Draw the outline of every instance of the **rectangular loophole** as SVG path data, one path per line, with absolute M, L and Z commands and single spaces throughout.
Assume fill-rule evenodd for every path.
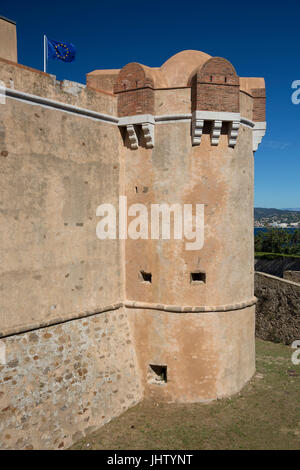
M 165 365 L 158 365 L 150 364 L 148 370 L 148 382 L 151 383 L 159 385 L 165 384 L 167 381 L 167 366 Z
M 203 283 L 201 284 L 206 283 L 206 273 L 204 272 L 191 272 L 190 278 L 190 282 L 194 284 Z
M 152 274 L 144 271 L 140 271 L 141 278 L 143 281 L 148 283 L 152 283 Z

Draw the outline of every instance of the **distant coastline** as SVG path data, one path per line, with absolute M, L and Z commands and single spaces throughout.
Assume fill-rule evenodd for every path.
M 300 228 L 300 213 L 297 209 L 293 210 L 285 210 L 273 208 L 254 208 L 254 219 L 255 221 L 254 226 L 257 228 L 266 228 L 264 229 L 273 228 L 281 228 L 285 229 L 292 228 L 290 229 Z

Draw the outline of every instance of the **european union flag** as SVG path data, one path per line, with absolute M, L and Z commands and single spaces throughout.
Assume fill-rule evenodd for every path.
M 62 42 L 51 40 L 47 38 L 47 55 L 49 59 L 62 60 L 60 61 L 67 62 L 71 62 L 75 60 L 76 50 L 75 46 L 70 42 L 66 41 Z

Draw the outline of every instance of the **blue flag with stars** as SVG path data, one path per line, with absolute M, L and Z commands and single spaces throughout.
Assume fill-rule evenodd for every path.
M 75 46 L 70 42 L 66 41 L 62 42 L 63 41 L 59 41 L 51 40 L 47 38 L 47 53 L 48 59 L 51 59 L 60 60 L 64 62 L 72 62 L 75 60 L 76 50 Z

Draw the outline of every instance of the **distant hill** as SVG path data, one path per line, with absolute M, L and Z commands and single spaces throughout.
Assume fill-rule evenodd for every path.
M 281 210 L 293 211 L 294 213 L 296 210 L 296 212 L 300 211 L 300 208 L 285 208 Z
M 276 218 L 280 218 L 281 220 L 286 219 L 290 221 L 290 220 L 295 219 L 299 220 L 299 211 L 300 209 L 287 209 L 265 208 L 254 208 L 254 219 L 257 221 L 268 218 L 269 219 L 276 217 Z

